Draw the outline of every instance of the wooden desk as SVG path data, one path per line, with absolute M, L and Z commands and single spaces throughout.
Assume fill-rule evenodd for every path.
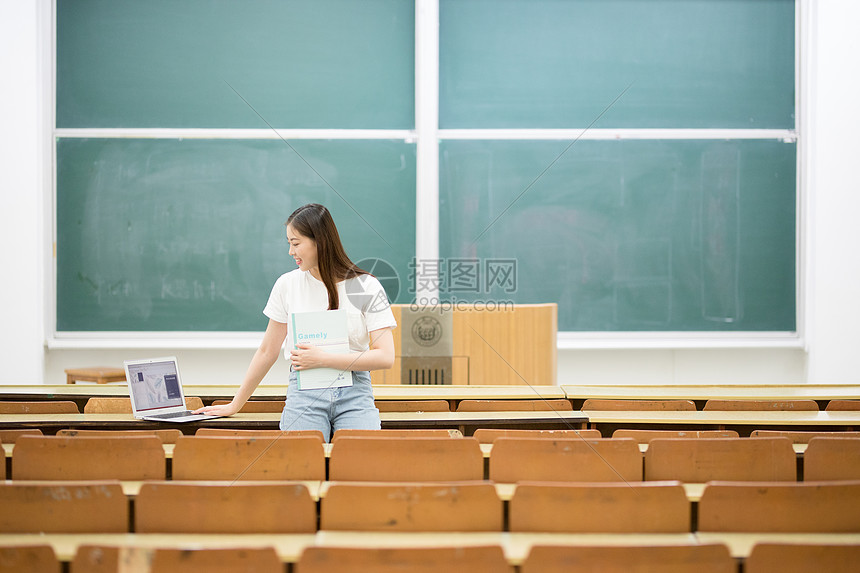
M 637 411 L 523 411 L 516 412 L 382 412 L 381 417 L 383 428 L 441 428 L 465 430 L 463 435 L 470 435 L 475 428 L 526 427 L 547 429 L 558 428 L 580 428 L 586 423 L 601 430 L 607 438 L 617 427 L 636 428 L 668 427 L 682 429 L 721 429 L 732 428 L 746 434 L 757 428 L 790 427 L 794 429 L 814 428 L 835 430 L 860 427 L 860 411 L 804 412 L 734 412 L 704 411 L 675 412 Z M 231 417 L 184 424 L 174 424 L 136 420 L 129 414 L 13 414 L 0 417 L 0 429 L 40 428 L 48 434 L 62 428 L 91 429 L 154 429 L 168 427 L 177 427 L 187 433 L 194 433 L 198 427 L 211 427 L 249 429 L 277 429 L 280 418 L 278 413 L 238 414 Z
M 667 534 L 586 534 L 487 532 L 404 533 L 318 531 L 307 534 L 134 534 L 0 534 L 0 546 L 51 545 L 61 563 L 70 563 L 80 545 L 96 545 L 144 548 L 188 548 L 192 549 L 273 547 L 283 563 L 296 563 L 305 547 L 316 546 L 386 548 L 490 546 L 500 546 L 511 566 L 521 566 L 533 546 L 541 545 L 598 546 L 645 546 L 668 545 L 725 544 L 734 558 L 743 559 L 748 557 L 755 542 L 860 545 L 860 533 L 795 533 L 689 533 Z
M 366 485 L 371 485 L 376 482 L 340 482 L 309 480 L 301 481 L 240 481 L 241 485 L 258 484 L 266 485 L 279 484 L 300 484 L 305 485 L 314 501 L 319 501 L 325 497 L 332 484 L 339 483 L 346 483 Z M 512 499 L 517 487 L 515 483 L 493 483 L 500 501 L 508 502 Z M 706 484 L 702 483 L 687 483 L 682 485 L 690 503 L 697 503 L 700 499 Z M 136 481 L 124 480 L 120 482 L 124 493 L 130 501 L 135 499 L 145 481 Z M 180 483 L 214 485 L 231 485 L 235 482 L 214 480 L 198 481 L 175 481 L 167 480 L 173 483 Z M 55 485 L 63 483 L 62 481 L 5 480 L 9 483 L 22 483 Z M 392 482 L 384 482 L 384 485 L 392 485 Z
M 163 428 L 178 428 L 187 434 L 192 434 L 200 427 L 212 427 L 258 429 L 277 429 L 280 414 L 275 413 L 245 414 L 239 413 L 232 417 L 178 424 L 174 424 L 135 419 L 131 413 L 117 414 L 81 414 L 27 414 L 5 415 L 0 418 L 0 429 L 41 428 L 45 434 L 54 434 L 57 430 L 67 428 L 76 429 L 123 430 L 127 429 L 148 430 Z
M 94 385 L 16 385 L 0 386 L 0 399 L 9 400 L 34 401 L 47 400 L 67 400 L 74 401 L 82 412 L 89 397 L 129 397 L 127 384 L 122 384 Z M 199 396 L 207 406 L 215 400 L 231 400 L 239 385 L 208 385 L 202 386 L 184 385 L 184 389 L 187 396 Z M 259 385 L 251 399 L 268 400 L 285 400 L 286 387 L 282 385 Z
M 860 411 L 805 412 L 797 411 L 584 411 L 589 420 L 589 427 L 599 429 L 604 437 L 610 437 L 613 431 L 618 428 L 639 429 L 689 429 L 693 430 L 714 429 L 724 430 L 731 429 L 737 430 L 741 436 L 748 436 L 753 429 L 767 429 L 788 428 L 794 430 L 847 430 L 860 426 Z
M 626 399 L 677 399 L 706 400 L 710 398 L 739 399 L 808 399 L 819 400 L 842 399 L 860 399 L 860 385 L 838 384 L 812 384 L 775 386 L 738 384 L 714 385 L 533 385 L 476 385 L 383 385 L 374 385 L 374 397 L 379 400 L 400 400 L 443 399 L 451 401 L 466 399 L 553 399 L 564 398 L 581 401 L 587 398 Z M 0 395 L 5 399 L 30 400 L 73 400 L 95 396 L 109 396 L 128 397 L 128 390 L 125 384 L 50 385 L 46 384 L 27 385 L 0 385 Z M 187 395 L 200 397 L 207 403 L 217 399 L 231 399 L 239 384 L 222 385 L 185 385 Z M 251 399 L 285 399 L 286 387 L 281 384 L 262 384 L 255 391 Z
M 589 420 L 581 411 L 500 411 L 496 412 L 413 412 L 409 413 L 393 412 L 380 413 L 382 428 L 405 429 L 435 428 L 458 429 L 465 436 L 471 436 L 478 428 L 565 429 L 583 429 Z
M 423 385 L 375 385 L 373 388 L 375 400 L 404 400 L 441 399 L 458 401 L 465 399 L 562 399 L 566 397 L 564 390 L 559 386 L 539 385 L 501 385 L 497 386 L 487 385 L 447 385 L 443 386 Z
M 793 443 L 792 447 L 798 458 L 802 458 L 803 453 L 807 450 L 808 444 L 804 443 Z M 638 444 L 640 452 L 644 454 L 647 452 L 649 444 L 647 442 Z M 489 458 L 489 450 L 485 456 Z
M 373 385 L 374 398 L 378 400 L 408 400 L 441 399 L 448 400 L 456 409 L 456 404 L 462 399 L 565 399 L 565 392 L 559 386 L 530 386 L 526 385 L 486 386 L 449 385 L 443 386 L 421 385 Z M 34 401 L 41 400 L 68 400 L 75 401 L 81 410 L 89 397 L 128 397 L 128 385 L 12 385 L 0 386 L 0 398 L 7 399 Z M 199 396 L 207 405 L 216 400 L 231 400 L 239 385 L 183 385 L 187 396 Z M 286 385 L 259 385 L 254 392 L 251 399 L 270 400 L 286 400 Z
M 155 534 L 125 533 L 123 534 L 0 534 L 0 546 L 31 545 L 51 545 L 60 563 L 70 563 L 73 559 L 78 547 L 82 545 L 95 545 L 146 548 L 175 548 L 206 549 L 274 547 L 280 559 L 285 563 L 295 563 L 305 548 L 315 543 L 316 534 L 183 534 L 177 533 Z
M 563 399 L 567 395 L 561 387 L 544 385 L 540 386 L 518 385 L 495 386 L 489 385 L 470 386 L 466 385 L 373 385 L 374 397 L 381 400 L 404 400 L 437 399 L 455 400 L 468 399 Z M 88 396 L 128 396 L 128 385 L 87 385 L 77 386 L 35 384 L 31 385 L 0 385 L 0 395 L 13 396 L 29 399 L 69 399 L 83 395 Z M 191 385 L 185 384 L 184 388 L 188 396 L 199 396 L 205 400 L 232 398 L 239 385 Z M 253 398 L 285 397 L 286 386 L 280 384 L 264 385 L 257 386 Z
M 800 460 L 801 459 L 809 444 L 801 443 L 796 443 L 791 445 Z M 492 444 L 480 444 L 482 453 L 485 459 L 489 459 L 491 456 L 492 448 Z M 637 445 L 641 453 L 646 453 L 649 445 L 648 443 L 642 443 Z M 328 449 L 326 455 L 329 455 Z
M 692 503 L 698 503 L 704 490 L 706 484 L 702 483 L 685 483 L 681 484 L 685 491 L 688 500 Z M 518 484 L 510 483 L 495 483 L 494 485 L 498 496 L 504 502 L 508 502 L 512 499 Z M 320 491 L 320 496 L 323 497 L 328 488 L 328 482 L 324 482 Z
M 9 400 L 33 401 L 46 400 L 65 400 L 74 401 L 82 412 L 87 400 L 91 397 L 129 397 L 127 384 L 116 384 L 96 385 L 92 384 L 80 385 L 8 385 L 0 386 L 0 399 Z M 185 392 L 189 396 L 199 396 L 207 406 L 213 401 L 222 399 L 231 400 L 237 389 L 238 385 L 225 385 L 221 386 L 213 385 L 202 386 L 184 385 Z M 253 398 L 266 400 L 285 399 L 285 387 L 280 385 L 261 385 L 254 391 Z
M 185 434 L 192 434 L 201 427 L 244 429 L 279 429 L 280 413 L 240 413 L 230 417 L 180 424 L 135 420 L 131 414 L 25 414 L 5 415 L 0 418 L 0 429 L 41 428 L 44 433 L 51 434 L 62 428 L 87 429 L 155 429 L 169 427 L 180 428 Z M 380 415 L 383 428 L 413 429 L 426 428 L 460 429 L 464 435 L 470 435 L 476 428 L 504 428 L 581 429 L 589 419 L 580 411 L 519 411 L 510 412 L 384 412 Z
M 779 412 L 699 411 L 678 412 L 636 411 L 525 411 L 517 412 L 384 412 L 380 415 L 383 428 L 436 428 L 459 429 L 466 435 L 471 435 L 476 428 L 521 427 L 547 429 L 568 428 L 581 429 L 585 423 L 600 430 L 605 437 L 611 437 L 611 432 L 620 427 L 653 429 L 657 427 L 684 429 L 737 429 L 741 435 L 748 435 L 753 429 L 789 427 L 798 430 L 806 428 L 836 430 L 860 427 L 860 411 Z M 281 417 L 278 413 L 240 413 L 230 417 L 184 424 L 173 424 L 140 420 L 136 420 L 129 414 L 11 414 L 0 417 L 0 429 L 15 429 L 38 428 L 49 434 L 63 428 L 86 429 L 155 429 L 167 427 L 177 427 L 187 434 L 192 434 L 200 427 L 244 429 L 277 429 Z
M 860 545 L 860 532 L 856 533 L 768 533 L 764 532 L 748 533 L 702 532 L 696 532 L 695 536 L 700 543 L 716 543 L 725 544 L 734 558 L 743 559 L 749 557 L 753 547 L 757 543 L 815 544 L 854 545 Z
M 574 408 L 581 407 L 583 401 L 588 398 L 603 399 L 643 399 L 658 400 L 681 399 L 702 402 L 712 398 L 731 399 L 781 400 L 806 399 L 828 401 L 832 399 L 860 399 L 860 385 L 812 385 L 778 386 L 728 384 L 726 385 L 695 386 L 679 385 L 631 385 L 627 386 L 605 385 L 561 385 L 566 397 L 573 402 Z
M 669 534 L 581 534 L 547 533 L 513 533 L 509 532 L 493 533 L 452 533 L 398 533 L 319 531 L 314 545 L 322 546 L 343 547 L 395 548 L 420 547 L 500 545 L 510 565 L 521 566 L 532 547 L 536 545 L 580 545 L 591 546 L 595 545 L 612 546 L 696 545 L 698 542 L 692 533 Z
M 815 387 L 858 387 L 857 382 L 793 382 L 774 384 L 776 383 L 751 383 L 743 381 L 733 381 L 729 380 L 716 383 L 692 383 L 672 382 L 656 384 L 652 382 L 642 382 L 630 381 L 621 383 L 601 384 L 579 383 L 562 383 L 561 386 L 590 387 L 616 387 L 639 388 L 655 387 L 664 388 L 731 388 L 736 387 L 763 388 L 800 387 L 810 388 Z
M 123 368 L 105 367 L 93 367 L 89 368 L 82 368 L 66 369 L 65 372 L 67 377 L 66 384 L 74 384 L 78 381 L 94 382 L 98 384 L 104 384 L 112 382 L 123 382 L 127 379 Z
M 274 547 L 283 563 L 296 563 L 305 547 L 312 546 L 387 548 L 489 546 L 500 546 L 511 566 L 520 566 L 534 545 L 596 545 L 613 546 L 693 545 L 699 543 L 694 534 L 566 534 L 489 532 L 399 533 L 319 531 L 314 534 L 131 534 L 0 534 L 0 546 L 29 545 L 51 545 L 61 563 L 70 563 L 79 545 L 99 545 L 147 548 L 166 547 L 195 548 Z
M 484 458 L 489 460 L 492 450 L 492 444 L 479 444 Z M 809 444 L 791 444 L 798 457 L 801 457 L 807 448 Z M 167 459 L 172 459 L 175 444 L 163 444 L 165 455 Z M 2 445 L 7 458 L 11 457 L 14 446 L 14 444 L 8 444 L 4 443 Z M 324 443 L 323 445 L 326 458 L 330 458 L 332 447 L 332 443 Z M 648 447 L 648 443 L 638 444 L 641 454 L 647 452 Z

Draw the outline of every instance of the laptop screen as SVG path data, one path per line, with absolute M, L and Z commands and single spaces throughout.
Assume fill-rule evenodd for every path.
M 184 407 L 184 403 L 176 363 L 171 360 L 164 360 L 127 365 L 130 389 L 134 396 L 134 405 L 137 412 L 150 412 L 162 409 L 180 406 Z

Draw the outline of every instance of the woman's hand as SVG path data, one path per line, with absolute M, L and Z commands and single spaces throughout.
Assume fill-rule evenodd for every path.
M 192 412 L 194 414 L 206 414 L 222 416 L 231 416 L 239 411 L 240 407 L 235 405 L 232 402 L 228 404 L 207 406 L 198 409 Z
M 291 350 L 290 360 L 295 370 L 306 370 L 314 368 L 326 367 L 330 366 L 328 359 L 330 354 L 310 344 L 303 343 L 299 345 Z

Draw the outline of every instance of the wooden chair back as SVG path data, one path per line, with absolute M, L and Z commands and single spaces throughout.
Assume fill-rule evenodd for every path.
M 443 484 L 383 484 L 337 483 L 331 485 L 321 501 L 321 530 L 392 532 L 393 531 L 430 532 L 503 531 L 503 505 L 492 484 L 470 482 Z
M 480 428 L 474 431 L 473 437 L 483 444 L 491 444 L 498 438 L 504 437 L 521 438 L 532 438 L 555 439 L 563 438 L 584 439 L 598 439 L 602 437 L 600 431 L 596 429 L 570 430 L 546 430 L 524 429 L 500 429 Z
M 138 571 L 169 573 L 176 573 L 199 570 L 215 573 L 284 573 L 284 566 L 274 548 L 178 549 L 148 547 L 79 545 L 70 567 L 70 573 L 116 573 Z
M 76 403 L 72 401 L 58 401 L 46 400 L 44 401 L 4 401 L 0 402 L 0 414 L 65 414 L 69 413 L 76 414 L 81 413 Z
M 445 412 L 450 411 L 450 406 L 447 400 L 376 400 L 375 405 L 380 412 Z
M 285 400 L 249 400 L 244 404 L 240 410 L 241 413 L 280 413 L 283 411 L 285 404 Z M 214 400 L 211 405 L 225 405 L 231 402 L 227 400 Z
M 182 434 L 181 430 L 177 429 L 134 430 L 97 430 L 75 429 L 59 429 L 55 435 L 65 437 L 74 437 L 79 436 L 83 437 L 106 436 L 154 436 L 160 439 L 163 444 L 173 444 Z
M 133 412 L 130 398 L 126 397 L 109 397 L 100 396 L 89 398 L 84 407 L 84 413 L 120 414 Z M 195 410 L 204 406 L 201 397 L 191 396 L 186 396 L 185 401 L 187 410 Z
M 151 436 L 103 436 L 81 437 L 43 436 L 22 436 L 15 443 L 12 458 L 12 479 L 17 480 L 83 480 L 104 479 L 133 480 L 166 479 L 166 458 L 162 442 L 158 437 Z
M 483 479 L 483 455 L 478 442 L 473 438 L 452 439 L 448 438 L 399 438 L 348 436 L 333 442 L 329 462 L 329 480 L 336 481 L 465 481 Z
M 520 573 L 623 573 L 736 573 L 737 565 L 725 545 L 632 546 L 534 546 L 520 569 Z
M 860 410 L 860 400 L 830 400 L 826 406 L 824 411 L 841 411 Z
M 691 400 L 638 400 L 616 399 L 586 399 L 583 404 L 581 410 L 610 411 L 696 411 L 695 403 Z
M 492 400 L 474 400 L 468 399 L 459 401 L 456 411 L 461 412 L 502 411 L 572 411 L 572 406 L 569 400 L 563 399 L 543 399 L 509 400 L 502 399 Z
M 135 500 L 135 532 L 140 533 L 262 534 L 287 533 L 312 533 L 316 532 L 317 518 L 316 502 L 312 498 L 306 486 L 302 484 L 211 484 L 168 482 L 149 482 L 143 484 Z
M 706 485 L 698 505 L 698 531 L 720 532 L 829 533 L 860 532 L 860 481 L 843 482 L 714 482 Z
M 744 573 L 803 573 L 811 571 L 820 571 L 830 573 L 856 573 L 860 557 L 860 545 L 787 544 L 765 543 L 758 543 L 753 546 L 751 553 L 744 561 Z
M 209 573 L 283 573 L 285 568 L 273 546 L 250 548 L 196 549 L 156 548 L 153 552 L 151 566 L 148 573 L 187 573 L 191 571 L 205 571 Z
M 16 545 L 5 547 L 0 547 L 0 572 L 5 573 L 60 573 L 62 569 L 61 564 L 57 558 L 52 546 L 48 545 Z
M 399 438 L 422 437 L 445 438 L 463 438 L 462 431 L 455 429 L 433 428 L 426 428 L 424 429 L 386 429 L 374 430 L 352 429 L 339 429 L 335 431 L 332 441 L 336 440 L 343 437 L 378 437 Z
M 797 457 L 787 437 L 749 439 L 733 438 L 659 438 L 651 440 L 645 455 L 645 480 L 676 480 L 693 483 L 702 483 L 713 480 L 774 481 L 797 481 Z
M 584 483 L 551 484 L 526 482 L 518 484 L 509 505 L 509 526 L 511 532 L 606 533 L 689 533 L 691 528 L 691 506 L 683 487 L 679 482 L 635 482 L 606 484 Z
M 860 431 L 791 431 L 758 429 L 751 432 L 750 437 L 786 437 L 794 444 L 801 444 L 808 443 L 813 437 L 832 437 L 855 438 L 860 438 Z
M 38 436 L 43 435 L 42 429 L 4 429 L 0 431 L 0 443 L 7 444 L 14 444 L 20 436 L 27 435 L 33 435 Z
M 136 563 L 134 557 L 131 553 L 145 553 L 146 557 L 142 562 L 150 563 L 152 549 L 144 549 L 113 545 L 107 546 L 93 545 L 84 543 L 77 547 L 69 566 L 69 573 L 119 573 L 119 562 L 130 564 Z
M 860 438 L 816 437 L 809 441 L 808 446 L 803 455 L 803 480 L 808 481 L 845 480 L 860 480 Z
M 642 481 L 642 456 L 636 443 L 628 439 L 593 439 L 570 438 L 549 440 L 541 438 L 499 438 L 494 441 L 489 464 L 489 479 L 496 482 L 511 483 L 527 481 L 616 482 Z
M 6 482 L 0 484 L 0 533 L 126 533 L 129 529 L 129 503 L 119 482 L 94 481 L 90 482 L 68 482 L 55 484 Z
M 818 403 L 813 400 L 740 400 L 708 399 L 705 404 L 703 410 L 710 411 L 819 411 Z
M 738 432 L 733 430 L 650 430 L 624 429 L 616 429 L 611 436 L 614 438 L 631 438 L 638 443 L 649 443 L 652 439 L 659 438 L 739 438 Z
M 325 456 L 322 442 L 315 436 L 284 436 L 253 438 L 222 436 L 183 436 L 177 440 L 174 450 L 172 464 L 172 476 L 175 480 L 325 480 Z
M 320 547 L 311 546 L 306 548 L 294 567 L 295 573 L 364 573 L 371 571 L 375 573 L 440 573 L 513 573 L 513 569 L 508 563 L 500 546 L 485 546 L 402 548 L 386 549 L 362 548 Z
M 324 441 L 323 433 L 319 430 L 298 430 L 286 431 L 271 429 L 238 429 L 216 428 L 198 428 L 194 435 L 197 436 L 222 436 L 249 438 L 274 438 L 292 436 L 306 436 L 317 437 L 322 444 Z

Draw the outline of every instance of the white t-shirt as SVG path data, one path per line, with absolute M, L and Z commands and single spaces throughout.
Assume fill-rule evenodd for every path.
M 370 275 L 361 275 L 337 283 L 339 308 L 347 310 L 350 350 L 359 352 L 368 350 L 370 341 L 369 332 L 388 327 L 396 327 L 396 323 L 385 291 L 377 279 Z M 262 313 L 269 318 L 288 325 L 287 340 L 290 340 L 289 326 L 291 313 L 328 310 L 328 294 L 323 282 L 313 277 L 310 272 L 296 269 L 282 275 L 275 283 L 266 306 Z M 285 353 L 285 358 L 289 361 L 289 353 Z

